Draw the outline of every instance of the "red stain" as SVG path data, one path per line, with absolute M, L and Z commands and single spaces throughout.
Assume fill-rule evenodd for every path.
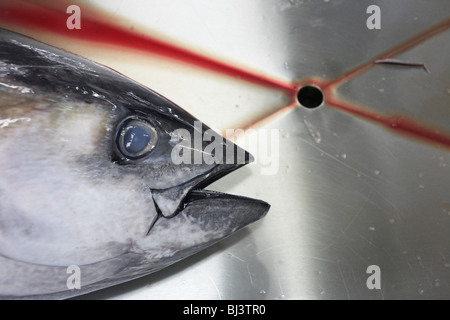
M 438 130 L 432 129 L 417 123 L 400 115 L 381 115 L 362 108 L 346 102 L 340 101 L 328 96 L 326 104 L 341 111 L 357 116 L 360 118 L 373 122 L 397 133 L 406 135 L 431 143 L 437 144 L 446 147 L 450 147 L 450 136 L 443 133 Z
M 100 13 L 82 7 L 82 30 L 70 30 L 66 28 L 66 21 L 69 16 L 65 11 L 70 2 L 64 1 L 44 1 L 38 5 L 29 2 L 15 1 L 2 5 L 0 0 L 0 21 L 30 28 L 35 28 L 48 31 L 69 37 L 101 43 L 106 43 L 139 50 L 181 61 L 222 74 L 255 84 L 282 91 L 291 97 L 289 105 L 281 108 L 249 124 L 246 129 L 256 126 L 297 106 L 296 97 L 298 88 L 304 85 L 315 85 L 322 89 L 325 97 L 325 105 L 383 126 L 390 130 L 450 148 L 450 136 L 417 123 L 404 117 L 396 115 L 388 116 L 375 113 L 364 109 L 359 106 L 338 100 L 335 96 L 335 90 L 343 82 L 353 78 L 372 67 L 375 60 L 393 57 L 446 30 L 450 27 L 450 19 L 445 20 L 432 28 L 383 53 L 372 60 L 353 69 L 332 80 L 327 81 L 319 79 L 307 79 L 295 84 L 288 83 L 239 68 L 148 36 L 139 34 L 119 26 L 104 22 Z
M 81 8 L 82 15 L 81 24 L 81 29 L 75 30 L 69 30 L 66 26 L 66 21 L 70 15 L 66 13 L 66 9 L 69 4 L 65 1 L 54 3 L 47 7 L 26 2 L 17 1 L 20 5 L 10 5 L 0 7 L 0 21 L 23 26 L 27 28 L 37 28 L 71 38 L 115 45 L 135 49 L 181 61 L 209 70 L 259 85 L 283 91 L 290 95 L 296 92 L 294 85 L 230 65 L 212 58 L 201 55 L 191 51 L 133 31 L 103 21 L 101 14 L 86 8 Z
M 355 77 L 356 76 L 372 67 L 375 61 L 390 58 L 395 56 L 413 47 L 450 28 L 450 18 L 429 29 L 416 36 L 393 48 L 375 57 L 371 60 L 359 66 L 326 83 L 325 87 L 322 89 L 326 89 L 326 87 L 336 86 L 343 82 Z
M 375 61 L 392 57 L 401 53 L 413 47 L 450 28 L 450 19 L 447 19 L 442 22 L 416 36 L 401 44 L 376 57 L 372 60 L 353 69 L 330 81 L 320 83 L 320 81 L 315 80 L 317 84 L 322 90 L 325 96 L 326 105 L 351 114 L 364 119 L 381 125 L 390 130 L 445 147 L 450 149 L 450 136 L 448 132 L 444 133 L 432 128 L 427 127 L 403 116 L 397 115 L 386 116 L 366 110 L 356 105 L 341 101 L 335 97 L 335 93 L 336 89 L 340 84 L 353 78 L 365 71 L 373 67 Z

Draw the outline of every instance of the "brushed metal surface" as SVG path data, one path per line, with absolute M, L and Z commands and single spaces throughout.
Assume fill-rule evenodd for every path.
M 53 38 L 54 42 L 112 67 L 162 93 L 216 129 L 241 128 L 262 119 L 254 129 L 279 129 L 279 155 L 278 172 L 274 175 L 262 175 L 260 161 L 236 171 L 212 185 L 210 189 L 260 198 L 273 205 L 267 217 L 215 246 L 159 272 L 131 282 L 88 295 L 83 298 L 144 299 L 423 299 L 450 298 L 450 148 L 390 129 L 366 117 L 337 108 L 326 100 L 323 106 L 310 110 L 299 106 L 283 109 L 292 98 L 280 92 L 250 84 L 175 61 L 124 50 L 101 50 L 97 47 Z M 432 131 L 450 135 L 450 14 L 450 2 L 446 0 L 422 1 L 418 0 L 374 1 L 341 0 L 207 1 L 153 1 L 93 1 L 113 20 L 202 54 L 287 82 L 296 82 L 314 78 L 324 82 L 342 79 L 329 94 L 362 110 L 383 116 L 403 116 Z M 419 68 L 390 65 L 370 65 L 371 61 L 440 24 L 444 27 L 395 54 L 391 58 L 425 63 L 431 74 Z M 370 30 L 366 27 L 367 7 L 375 3 L 381 8 L 381 30 Z M 369 275 L 365 272 L 370 265 L 378 265 L 381 271 L 381 289 L 369 290 L 366 284 Z M 347 74 L 353 69 L 366 64 L 367 68 L 356 74 Z

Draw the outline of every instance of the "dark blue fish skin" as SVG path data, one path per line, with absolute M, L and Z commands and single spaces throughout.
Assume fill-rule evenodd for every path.
M 47 53 L 50 47 L 22 37 L 22 42 L 12 41 L 2 41 L 1 45 L 0 60 L 4 64 L 16 67 L 19 70 L 5 71 L 6 75 L 16 82 L 21 83 L 31 88 L 37 93 L 62 97 L 76 101 L 80 100 L 93 103 L 100 99 L 104 99 L 124 108 L 139 110 L 143 112 L 155 112 L 173 117 L 177 115 L 179 120 L 188 123 L 193 123 L 196 119 L 167 99 L 108 68 L 57 48 L 51 48 L 53 54 L 49 56 Z M 107 98 L 101 95 L 107 89 Z M 26 45 L 29 41 L 32 45 Z

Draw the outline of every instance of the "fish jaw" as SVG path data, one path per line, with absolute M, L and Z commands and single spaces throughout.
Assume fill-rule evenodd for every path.
M 207 190 L 196 190 L 189 193 L 184 202 L 184 207 L 175 217 L 169 218 L 161 217 L 155 224 L 147 237 L 137 244 L 145 251 L 146 260 L 154 264 L 157 269 L 161 269 L 186 257 L 194 254 L 218 242 L 250 224 L 263 218 L 268 212 L 270 205 L 264 201 Z

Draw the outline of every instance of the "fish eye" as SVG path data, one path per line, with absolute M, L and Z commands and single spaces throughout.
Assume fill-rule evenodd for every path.
M 117 148 L 122 155 L 131 160 L 136 160 L 144 157 L 151 153 L 156 147 L 158 140 L 158 134 L 155 128 L 148 122 L 141 119 L 132 118 L 124 121 L 119 127 L 119 128 L 116 140 Z

